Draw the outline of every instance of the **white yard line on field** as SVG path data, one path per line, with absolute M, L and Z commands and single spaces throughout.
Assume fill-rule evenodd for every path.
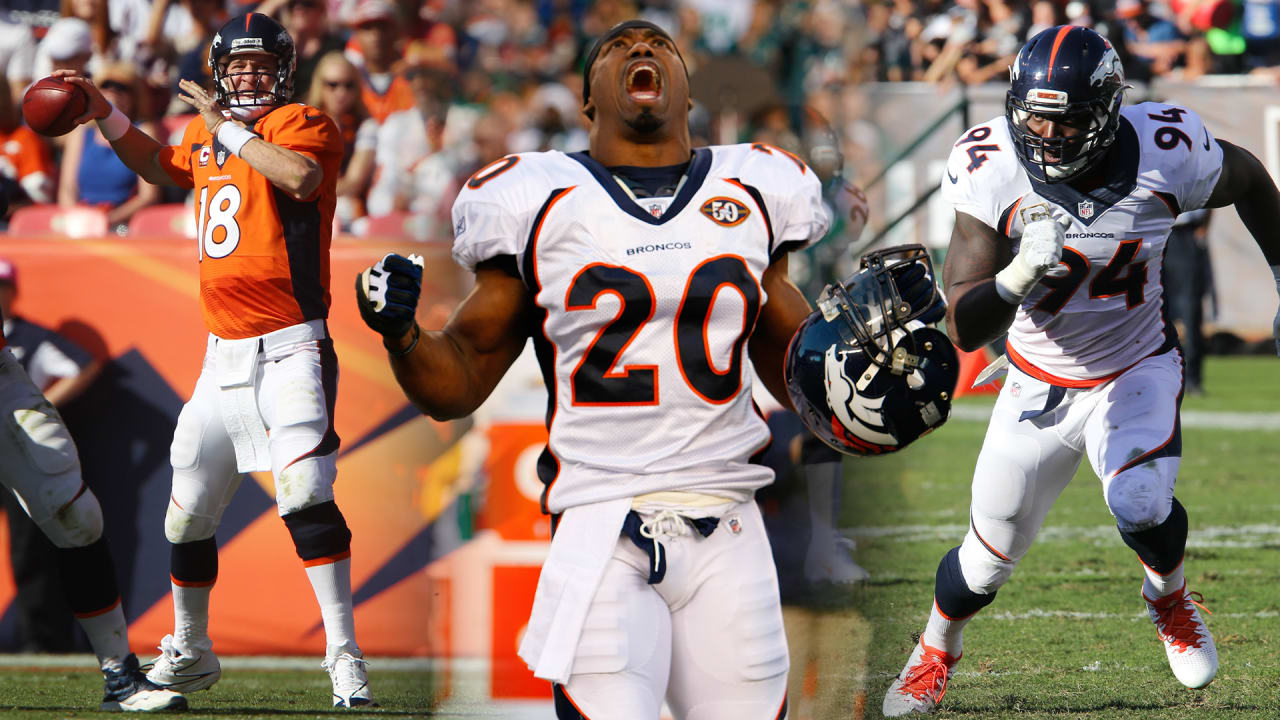
M 1190 548 L 1259 548 L 1280 544 L 1280 524 L 1252 524 L 1232 527 L 1222 526 L 1210 526 L 1191 529 L 1187 544 Z M 933 525 L 912 524 L 908 525 L 842 528 L 842 533 L 855 538 L 866 538 L 898 543 L 946 539 L 960 540 L 968 529 L 967 525 L 951 524 Z M 1051 526 L 1043 528 L 1037 537 L 1036 542 L 1111 541 L 1118 537 L 1115 525 L 1095 526 Z
M 1182 426 L 1187 428 L 1228 429 L 1270 431 L 1280 431 L 1280 412 L 1247 412 L 1182 410 L 1181 415 Z M 952 410 L 952 420 L 988 422 L 991 412 L 991 405 L 953 405 Z
M 274 656 L 219 656 L 219 662 L 223 668 L 235 670 L 320 670 L 321 656 L 292 657 Z M 96 659 L 89 653 L 71 654 L 0 654 L 0 667 L 11 668 L 33 667 L 37 668 L 62 667 L 74 668 L 78 667 L 97 668 Z M 379 657 L 375 655 L 369 657 L 369 665 L 385 671 L 400 672 L 426 672 L 432 669 L 433 662 L 426 658 L 403 658 Z M 148 658 L 142 658 L 145 663 Z

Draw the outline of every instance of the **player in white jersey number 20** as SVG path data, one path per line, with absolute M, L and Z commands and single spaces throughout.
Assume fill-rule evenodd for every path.
M 1085 457 L 1102 483 L 1103 496 L 1121 537 L 1145 566 L 1141 593 L 1176 679 L 1190 688 L 1204 687 L 1215 677 L 1218 661 L 1213 638 L 1199 611 L 1199 594 L 1187 591 L 1182 565 L 1189 517 L 1173 493 L 1181 452 L 1178 416 L 1184 374 L 1176 333 L 1164 318 L 1161 262 L 1170 227 L 1181 211 L 1233 204 L 1280 280 L 1280 195 L 1264 167 L 1247 151 L 1212 137 L 1197 115 L 1181 107 L 1149 103 L 1123 108 L 1124 70 L 1109 43 L 1090 29 L 1063 25 L 1038 34 L 1023 47 L 1012 65 L 1006 115 L 971 128 L 953 147 L 941 188 L 956 210 L 955 228 L 944 271 L 952 339 L 963 349 L 979 348 L 1007 331 L 1007 372 L 973 476 L 970 528 L 961 545 L 946 554 L 938 568 L 931 616 L 905 667 L 886 693 L 882 711 L 890 718 L 933 710 L 962 651 L 962 627 L 992 600 L 1029 548 L 1051 506 Z
M 788 398 L 783 361 L 789 342 L 811 309 L 787 275 L 787 253 L 822 237 L 830 222 L 814 172 L 792 155 L 764 144 L 692 148 L 688 129 L 689 87 L 683 60 L 667 32 L 648 22 L 628 21 L 609 30 L 594 47 L 585 66 L 584 112 L 592 121 L 589 153 L 523 153 L 499 159 L 469 179 L 453 206 L 454 259 L 476 275 L 474 287 L 440 332 L 420 331 L 414 319 L 423 270 L 406 258 L 390 254 L 359 277 L 357 297 L 364 320 L 383 336 L 397 380 L 415 405 L 436 419 L 467 416 L 486 398 L 532 336 L 548 392 L 549 443 L 538 464 L 544 510 L 553 515 L 554 534 L 520 652 L 537 676 L 552 681 L 558 718 L 658 719 L 664 699 L 678 718 L 771 720 L 785 716 L 788 658 L 776 574 L 753 491 L 773 480 L 771 470 L 752 461 L 770 441 L 767 426 L 752 405 L 750 363 L 776 399 Z M 907 307 L 902 317 L 943 315 L 930 281 L 919 308 Z M 915 262 L 882 277 L 905 280 Z

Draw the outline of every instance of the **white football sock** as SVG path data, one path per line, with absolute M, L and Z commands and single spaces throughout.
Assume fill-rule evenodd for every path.
M 355 642 L 354 615 L 350 575 L 350 557 L 334 562 L 306 567 L 306 572 L 317 598 L 320 608 L 328 646 L 339 646 L 349 650 L 358 649 Z
M 954 658 L 959 657 L 963 650 L 963 628 L 975 615 L 971 615 L 965 619 L 952 620 L 942 615 L 935 603 L 932 607 L 928 623 L 921 637 L 923 644 L 939 649 Z
M 210 595 L 213 588 L 212 584 L 201 586 L 183 586 L 172 584 L 172 590 L 175 614 L 175 641 L 181 651 L 200 650 L 209 650 L 213 646 L 208 634 L 209 609 Z
M 118 600 L 110 610 L 88 617 L 77 616 L 77 620 L 86 635 L 95 654 L 98 658 L 100 665 L 109 659 L 118 659 L 126 657 L 129 653 L 127 626 L 121 604 Z
M 1166 575 L 1160 575 L 1150 568 L 1143 564 L 1145 575 L 1143 586 L 1143 594 L 1150 599 L 1156 599 L 1170 595 L 1180 590 L 1185 582 L 1183 570 L 1183 563 L 1179 563 L 1173 571 Z

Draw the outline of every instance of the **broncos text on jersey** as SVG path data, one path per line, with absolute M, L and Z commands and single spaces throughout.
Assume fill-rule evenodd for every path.
M 1046 217 L 1071 219 L 1061 260 L 1069 270 L 1063 277 L 1045 277 L 1017 309 L 1008 340 L 1008 356 L 1026 373 L 1060 386 L 1091 386 L 1115 376 L 1147 356 L 1174 347 L 1176 334 L 1166 321 L 1162 295 L 1162 257 L 1169 232 L 1178 214 L 1205 206 L 1221 172 L 1222 151 L 1196 113 L 1172 105 L 1146 103 L 1125 107 L 1102 187 L 1083 194 L 1065 183 L 1045 184 L 1030 179 L 1019 161 L 1003 116 L 971 128 L 954 144 L 942 183 L 942 194 L 958 211 L 971 215 L 1009 238 L 1014 253 L 1025 224 Z
M 666 490 L 701 491 L 741 500 L 772 479 L 771 470 L 750 461 L 769 441 L 769 431 L 752 404 L 747 342 L 766 298 L 760 279 L 774 257 L 822 238 L 830 223 L 815 175 L 800 159 L 771 146 L 745 144 L 695 149 L 684 183 L 657 215 L 628 196 L 608 170 L 584 153 L 530 153 L 508 156 L 480 170 L 466 184 L 453 206 L 454 259 L 468 269 L 493 258 L 511 256 L 536 305 L 537 321 L 532 332 L 548 395 L 549 444 L 539 463 L 544 509 L 557 513 L 571 506 Z
M 267 141 L 300 153 L 320 163 L 325 177 L 311 198 L 296 199 L 230 152 L 210 134 L 203 119 L 197 115 L 188 125 L 180 144 L 162 149 L 159 164 L 183 187 L 194 188 L 197 236 L 199 248 L 202 310 L 208 331 L 223 339 L 239 339 L 260 335 L 308 321 L 327 318 L 329 305 L 329 251 L 343 141 L 336 124 L 320 109 L 298 103 L 280 106 L 257 120 L 251 129 Z

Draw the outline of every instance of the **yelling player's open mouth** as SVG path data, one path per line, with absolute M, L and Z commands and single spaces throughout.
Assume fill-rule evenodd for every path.
M 656 63 L 648 60 L 640 60 L 629 67 L 626 73 L 624 85 L 625 92 L 634 101 L 638 103 L 652 103 L 660 97 L 662 92 L 662 76 Z

